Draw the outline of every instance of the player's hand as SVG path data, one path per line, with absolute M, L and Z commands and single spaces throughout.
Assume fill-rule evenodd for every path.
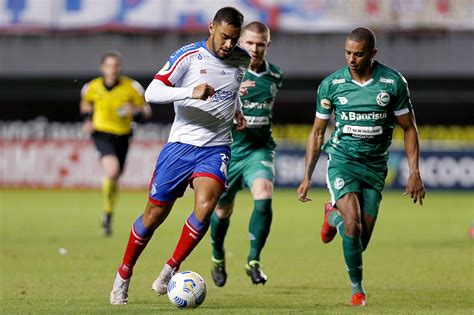
M 95 131 L 91 120 L 86 120 L 83 125 L 82 128 L 83 131 L 89 134 L 91 134 Z
M 255 81 L 247 80 L 243 82 L 242 82 L 239 88 L 239 96 L 242 96 L 248 94 L 248 88 L 255 87 Z
M 139 109 L 131 104 L 130 103 L 126 103 L 122 105 L 119 110 L 119 116 L 122 117 L 132 117 L 138 113 Z
M 247 127 L 247 122 L 244 116 L 241 111 L 236 111 L 234 116 L 236 123 L 237 129 L 238 131 L 242 131 L 246 129 Z
M 198 99 L 205 100 L 207 99 L 215 93 L 214 88 L 206 83 L 204 83 L 194 87 L 192 95 L 193 100 L 194 99 Z
M 304 179 L 301 183 L 297 190 L 298 196 L 298 200 L 302 202 L 305 202 L 312 201 L 312 199 L 307 197 L 307 194 L 311 186 L 311 181 Z
M 418 200 L 421 206 L 422 204 L 423 206 L 423 200 L 425 197 L 425 189 L 419 172 L 417 171 L 410 174 L 408 179 L 405 193 L 402 195 L 408 195 L 408 193 L 413 200 L 415 204 Z

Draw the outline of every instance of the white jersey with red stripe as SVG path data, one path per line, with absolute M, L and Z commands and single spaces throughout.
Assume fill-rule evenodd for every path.
M 227 59 L 219 59 L 207 49 L 205 40 L 202 41 L 190 44 L 182 47 L 172 54 L 162 69 L 156 74 L 155 79 L 159 80 L 168 86 L 179 88 L 190 87 L 185 98 L 174 101 L 175 117 L 169 137 L 168 142 L 179 142 L 202 147 L 207 146 L 229 145 L 232 140 L 231 131 L 236 105 L 239 87 L 244 73 L 249 65 L 251 58 L 247 51 L 237 45 Z M 208 100 L 191 99 L 193 88 L 206 82 L 215 89 L 214 93 Z

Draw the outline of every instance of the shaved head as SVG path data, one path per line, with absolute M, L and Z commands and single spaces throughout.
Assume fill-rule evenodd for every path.
M 264 24 L 260 22 L 256 21 L 255 21 L 248 23 L 244 28 L 244 32 L 246 31 L 250 31 L 259 34 L 263 34 L 267 37 L 267 41 L 270 42 L 270 31 L 268 27 Z
M 357 28 L 351 31 L 347 38 L 349 40 L 357 42 L 366 42 L 368 46 L 368 48 L 372 51 L 376 46 L 376 39 L 375 35 L 373 31 L 367 28 L 364 28 L 360 27 L 362 28 Z

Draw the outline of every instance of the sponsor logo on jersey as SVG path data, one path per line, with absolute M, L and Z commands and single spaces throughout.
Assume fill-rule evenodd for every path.
M 212 96 L 210 100 L 212 102 L 217 102 L 230 101 L 228 100 L 233 101 L 236 99 L 237 93 L 236 91 L 217 90 Z
M 270 120 L 269 117 L 265 116 L 245 116 L 245 118 L 247 121 L 248 128 L 268 125 L 270 124 Z
M 320 102 L 322 108 L 327 109 L 325 110 L 329 110 L 331 108 L 331 104 L 330 100 L 326 99 L 322 99 Z
M 381 77 L 380 80 L 380 82 L 390 84 L 394 84 L 394 80 L 392 79 L 387 78 L 383 77 Z
M 376 97 L 376 101 L 378 105 L 384 107 L 388 105 L 390 101 L 390 96 L 387 92 L 381 91 Z
M 340 118 L 343 120 L 355 121 L 366 120 L 379 120 L 386 119 L 387 117 L 387 112 L 373 112 L 367 113 L 347 112 L 341 112 Z
M 189 49 L 190 48 L 196 47 L 195 43 L 191 43 L 191 44 L 186 45 L 182 47 L 173 53 L 170 57 L 171 59 L 175 57 L 179 54 Z
M 347 125 L 343 126 L 343 133 L 347 134 L 351 134 L 355 137 L 370 138 L 377 135 L 382 135 L 383 131 L 381 126 L 362 126 Z
M 333 85 L 344 83 L 347 81 L 343 78 L 341 79 L 334 79 L 331 81 Z
M 243 108 L 248 109 L 271 109 L 273 104 L 273 102 L 249 102 L 248 100 L 244 100 L 242 106 Z
M 344 187 L 345 183 L 343 179 L 339 177 L 336 177 L 335 181 L 334 182 L 334 188 L 338 190 L 342 189 Z
M 338 97 L 338 101 L 339 101 L 341 105 L 344 105 L 348 103 L 348 99 L 344 97 Z
M 207 74 L 207 69 L 200 69 L 200 74 L 202 75 Z

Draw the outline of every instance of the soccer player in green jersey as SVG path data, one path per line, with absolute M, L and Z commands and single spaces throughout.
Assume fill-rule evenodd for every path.
M 311 201 L 307 194 L 311 184 L 311 177 L 322 149 L 329 154 L 327 172 L 327 183 L 331 197 L 331 203 L 326 204 L 324 220 L 321 235 L 323 242 L 329 243 L 338 231 L 341 236 L 344 257 L 352 286 L 352 305 L 366 305 L 367 299 L 362 283 L 363 266 L 362 261 L 362 252 L 367 248 L 376 220 L 387 170 L 388 149 L 391 143 L 393 127 L 396 121 L 404 131 L 404 142 L 409 168 L 409 175 L 405 194 L 409 194 L 415 203 L 419 201 L 421 206 L 426 193 L 419 172 L 419 149 L 418 134 L 406 80 L 400 73 L 374 60 L 377 52 L 374 32 L 366 28 L 356 28 L 347 36 L 345 43 L 345 55 L 348 66 L 337 71 L 324 79 L 318 87 L 316 117 L 306 146 L 306 160 L 304 178 L 298 189 L 298 199 L 303 202 Z M 330 117 L 334 111 L 336 126 L 329 141 L 323 145 L 325 131 Z
M 260 255 L 270 231 L 270 227 L 272 219 L 272 197 L 275 172 L 274 167 L 275 142 L 272 136 L 272 110 L 276 94 L 282 83 L 282 70 L 264 59 L 270 42 L 270 31 L 267 26 L 259 22 L 251 22 L 244 29 L 240 39 L 240 45 L 249 51 L 252 57 L 252 62 L 249 69 L 244 75 L 243 82 L 255 82 L 255 86 L 247 90 L 247 94 L 241 95 L 242 110 L 248 125 L 247 129 L 243 132 L 233 129 L 232 134 L 234 142 L 231 146 L 231 158 L 228 176 L 229 188 L 222 196 L 211 218 L 211 235 L 213 263 L 212 276 L 215 284 L 220 287 L 224 286 L 227 278 L 225 267 L 224 239 L 229 225 L 229 220 L 233 211 L 236 194 L 245 186 L 250 188 L 254 201 L 254 209 L 249 223 L 250 241 L 250 252 L 247 259 L 246 272 L 254 284 L 265 284 L 267 277 L 262 270 L 260 260 Z

